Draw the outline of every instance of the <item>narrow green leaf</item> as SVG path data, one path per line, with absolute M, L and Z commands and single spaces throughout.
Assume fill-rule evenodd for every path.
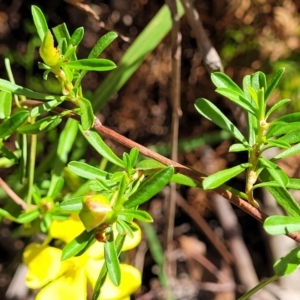
M 88 231 L 83 231 L 82 233 L 70 242 L 64 247 L 62 251 L 62 255 L 61 260 L 65 260 L 75 256 L 88 246 L 89 244 L 90 246 L 91 240 L 95 240 L 94 237 L 94 231 L 86 232 Z
M 279 140 L 268 139 L 264 142 L 268 144 L 268 145 L 272 145 L 271 146 L 280 148 L 287 149 L 291 147 L 289 143 Z
M 123 210 L 118 212 L 118 215 L 123 215 L 121 216 L 129 217 L 133 219 L 136 219 L 143 222 L 153 222 L 153 218 L 152 217 L 148 212 L 140 210 L 130 209 L 123 209 Z
M 72 198 L 65 200 L 59 204 L 59 207 L 63 210 L 69 211 L 72 212 L 79 212 L 82 208 L 83 196 L 78 197 Z
M 124 168 L 127 170 L 131 170 L 132 166 L 130 158 L 128 153 L 124 152 L 123 155 L 122 160 L 124 164 Z
M 49 95 L 37 92 L 35 92 L 31 90 L 18 85 L 10 82 L 6 80 L 0 79 L 0 90 L 7 92 L 10 92 L 17 95 L 22 95 L 32 99 L 43 100 L 51 100 L 56 98 L 56 96 L 54 95 Z
M 276 121 L 272 123 L 271 126 L 266 135 L 267 138 L 269 138 L 273 136 L 278 136 L 283 135 L 291 131 L 295 130 L 299 130 L 300 126 L 300 122 L 294 122 L 290 123 L 284 122 L 278 122 Z
M 97 58 L 103 51 L 106 48 L 112 43 L 117 36 L 118 35 L 114 32 L 108 32 L 108 33 L 101 37 L 94 46 L 91 51 L 88 57 L 89 59 L 93 58 Z M 88 71 L 82 70 L 79 77 L 78 77 L 76 81 L 75 86 L 78 86 L 83 78 L 87 72 Z M 103 85 L 102 83 L 101 86 Z
M 230 89 L 226 88 L 218 88 L 217 87 L 216 92 L 226 97 L 236 104 L 243 108 L 246 111 L 254 115 L 258 114 L 257 113 L 257 110 L 246 98 L 242 96 L 238 93 Z
M 0 216 L 5 218 L 14 222 L 17 222 L 18 224 L 18 219 L 12 215 L 7 211 L 3 209 L 0 208 Z
M 165 165 L 155 160 L 151 159 L 145 159 L 141 161 L 136 165 L 137 170 L 138 169 L 147 170 L 156 169 L 160 169 L 165 168 Z
M 47 22 L 43 13 L 40 8 L 32 4 L 31 11 L 33 18 L 34 23 L 37 30 L 37 32 L 41 41 L 43 41 L 44 37 L 46 33 L 49 29 L 48 28 Z
M 81 119 L 81 123 L 83 130 L 87 130 L 91 128 L 93 126 L 95 118 L 94 115 L 93 111 L 92 106 L 89 100 L 85 98 L 81 98 L 77 101 L 79 102 Z
M 71 171 L 77 175 L 87 179 L 91 179 L 108 180 L 110 176 L 109 177 L 109 173 L 94 167 L 82 162 L 73 161 L 69 163 L 68 166 Z
M 138 158 L 139 154 L 139 152 L 138 148 L 135 147 L 131 149 L 129 153 L 129 154 L 130 159 L 131 163 L 132 168 L 135 164 Z
M 231 152 L 238 152 L 247 151 L 252 148 L 248 147 L 247 148 L 244 144 L 238 143 L 236 144 L 231 145 L 228 151 Z
M 287 186 L 288 189 L 300 190 L 300 179 L 298 178 L 289 178 L 289 182 Z
M 123 161 L 118 157 L 116 155 L 105 143 L 102 139 L 98 133 L 92 130 L 84 130 L 80 125 L 79 127 L 83 135 L 87 140 L 100 155 L 104 157 L 109 161 L 121 167 L 124 167 Z
M 104 245 L 104 250 L 105 262 L 108 270 L 108 274 L 112 282 L 115 286 L 119 286 L 121 279 L 121 272 L 119 263 L 118 256 L 116 249 L 115 242 L 113 238 L 113 231 L 111 228 L 111 231 L 107 233 L 110 234 L 111 237 L 109 241 L 107 241 Z
M 284 69 L 281 69 L 277 71 L 273 77 L 266 91 L 265 92 L 265 99 L 267 102 L 267 98 L 268 99 L 275 88 L 280 80 L 284 72 Z
M 1 124 L 0 125 L 0 138 L 4 138 L 9 136 L 17 130 L 22 124 L 28 118 L 29 114 L 27 111 L 23 111 L 23 110 L 17 112 L 8 119 L 7 119 Z
M 126 173 L 124 172 L 122 177 L 121 178 L 120 183 L 119 181 L 118 191 L 114 198 L 115 198 L 114 209 L 117 210 L 121 209 L 122 207 L 123 201 L 124 201 L 123 197 L 127 187 L 127 178 L 128 178 Z
M 276 181 L 267 181 L 269 182 L 264 182 L 256 184 L 253 186 L 253 190 L 257 188 L 272 186 L 273 187 L 281 187 L 282 185 Z
M 265 117 L 266 121 L 268 119 L 271 114 L 286 103 L 292 101 L 289 99 L 283 99 L 277 102 L 270 108 Z
M 31 222 L 32 221 L 39 217 L 40 213 L 38 209 L 34 209 L 36 210 L 32 210 L 25 213 L 23 213 L 20 215 L 19 215 L 17 219 L 19 223 L 23 223 L 22 224 Z
M 275 156 L 273 159 L 276 160 L 282 159 L 287 157 L 295 155 L 299 153 L 300 153 L 300 143 L 297 144 L 286 150 Z
M 74 32 L 71 37 L 70 43 L 74 46 L 75 46 L 75 47 L 79 45 L 84 35 L 84 28 L 82 27 L 78 27 L 80 28 L 77 28 Z
M 269 216 L 264 222 L 263 226 L 267 233 L 273 235 L 286 234 L 288 233 L 300 231 L 300 217 L 298 218 L 287 216 Z
M 272 195 L 280 206 L 283 207 L 286 212 L 292 216 L 298 218 L 300 215 L 300 207 L 293 197 L 292 196 L 287 190 L 286 188 L 280 187 L 275 187 L 267 186 L 266 188 Z M 260 174 L 260 177 L 263 183 L 264 182 L 273 181 L 273 179 L 268 172 L 265 171 L 268 169 L 264 169 Z
M 289 178 L 284 171 L 279 168 L 276 164 L 269 160 L 262 157 L 260 158 L 259 159 L 260 165 L 261 165 L 266 168 L 265 171 L 266 172 L 268 173 L 269 178 L 271 178 L 272 179 L 268 181 L 273 181 L 273 180 L 279 183 L 282 187 L 286 187 L 288 185 L 289 179 Z
M 217 188 L 218 187 L 232 178 L 243 172 L 246 168 L 247 168 L 252 165 L 248 163 L 243 163 L 243 164 L 227 169 L 219 171 L 205 178 L 202 183 L 203 187 L 204 190 Z
M 277 139 L 279 140 L 285 142 L 289 144 L 294 144 L 300 142 L 300 132 L 299 130 L 296 130 L 292 131 L 284 135 Z
M 146 179 L 140 186 L 136 192 L 132 194 L 126 202 L 124 202 L 124 207 L 129 208 L 135 207 L 145 202 L 161 191 L 163 187 L 169 183 L 174 173 L 174 168 L 170 166 L 169 166 L 146 178 Z
M 88 59 L 84 59 L 73 61 L 65 62 L 64 64 L 68 66 L 69 68 L 78 70 L 97 71 L 108 71 L 116 68 L 116 67 L 115 63 L 107 59 L 95 58 L 94 59 L 90 58 Z
M 64 185 L 65 180 L 64 179 L 63 177 L 59 176 L 55 176 L 55 180 L 54 180 L 53 184 L 50 185 L 50 189 L 48 190 L 47 197 L 49 197 L 55 200 L 61 191 Z
M 42 114 L 51 110 L 62 102 L 61 100 L 56 99 L 54 100 L 48 101 L 38 106 L 33 108 L 31 111 L 31 117 L 36 117 Z
M 229 89 L 234 92 L 238 94 L 242 97 L 244 97 L 244 93 L 236 83 L 232 81 L 232 79 L 225 74 L 221 72 L 215 72 L 211 74 L 211 79 L 214 84 L 217 88 L 225 88 Z
M 54 35 L 56 39 L 60 46 L 62 43 L 66 43 L 65 47 L 69 46 L 71 37 L 68 31 L 68 29 L 65 23 L 62 23 L 57 26 L 53 28 L 52 28 Z M 62 53 L 64 53 L 64 49 L 61 49 Z M 62 41 L 65 40 L 65 42 Z
M 282 257 L 274 263 L 273 267 L 276 274 L 282 276 L 290 274 L 296 270 L 299 267 L 300 263 L 300 247 L 296 247 L 295 249 L 291 250 L 288 254 L 283 257 Z
M 257 122 L 256 118 L 253 114 L 247 113 L 246 118 L 247 116 L 247 124 L 249 141 L 249 145 L 254 145 L 256 141 L 257 129 Z M 244 94 L 247 99 L 253 106 L 255 105 L 251 96 L 249 89 L 252 85 L 251 81 L 253 76 L 249 75 L 246 75 L 243 79 L 243 88 Z
M 125 221 L 120 218 L 117 219 L 116 228 L 120 235 L 127 235 L 131 238 L 135 237 L 134 236 L 133 231 L 131 227 L 128 222 Z
M 118 67 L 108 75 L 94 94 L 93 99 L 93 107 L 96 112 L 103 107 L 113 94 L 117 92 L 129 79 L 142 63 L 147 55 L 156 47 L 172 28 L 173 24 L 169 7 L 165 3 L 162 7 L 126 51 L 118 63 Z M 183 17 L 184 11 L 181 1 L 177 1 L 178 17 L 179 18 Z
M 28 124 L 21 126 L 17 129 L 18 132 L 24 134 L 38 134 L 42 132 L 46 132 L 53 129 L 59 125 L 61 123 L 62 119 L 60 116 L 50 116 L 39 120 L 32 124 Z
M 242 134 L 228 118 L 212 103 L 208 100 L 203 98 L 200 98 L 196 100 L 195 107 L 198 112 L 206 118 L 211 121 L 223 129 L 229 132 L 246 146 L 249 146 L 245 138 Z
M 5 119 L 9 117 L 10 117 L 12 104 L 12 95 L 10 92 L 0 91 L 0 119 Z
M 199 186 L 199 184 L 195 181 L 189 177 L 179 173 L 177 173 L 173 175 L 170 181 L 179 184 L 188 186 L 193 187 Z

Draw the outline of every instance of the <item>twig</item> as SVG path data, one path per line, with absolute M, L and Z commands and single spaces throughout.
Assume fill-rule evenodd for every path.
M 1 177 L 0 178 L 0 185 L 10 198 L 17 204 L 21 206 L 23 210 L 26 210 L 27 206 L 27 204 L 12 190 L 11 189 Z
M 172 18 L 171 44 L 172 54 L 172 66 L 171 89 L 172 116 L 171 133 L 171 158 L 174 162 L 178 160 L 178 143 L 179 121 L 180 116 L 181 118 L 182 112 L 180 106 L 181 66 L 181 44 L 180 21 L 178 14 L 177 5 L 175 0 L 166 0 L 165 2 L 169 7 Z M 176 195 L 176 184 L 172 183 L 170 186 L 170 193 L 168 198 L 167 211 L 168 220 L 167 225 L 166 239 L 167 245 L 167 251 L 165 263 L 166 264 L 165 268 L 169 277 L 174 277 L 176 270 L 176 262 L 168 259 L 170 257 L 173 250 L 174 222 L 175 217 L 176 203 L 175 199 Z
M 93 128 L 99 135 L 104 134 L 104 135 L 120 144 L 121 144 L 130 149 L 134 147 L 138 149 L 141 154 L 147 157 L 155 160 L 167 166 L 173 166 L 176 172 L 185 175 L 189 177 L 199 184 L 201 184 L 204 179 L 206 175 L 165 157 L 133 141 L 114 131 L 103 125 L 98 118 L 95 118 L 95 123 Z M 241 209 L 262 223 L 269 216 L 265 213 L 249 204 L 249 203 L 230 192 L 230 191 L 223 188 L 217 188 L 213 190 L 213 191 L 222 196 Z M 285 235 L 296 241 L 300 244 L 300 233 L 289 233 Z M 67 115 L 67 116 L 80 121 L 80 117 L 74 113 Z M 21 102 L 26 104 L 28 100 L 26 100 Z M 34 100 L 30 100 L 31 106 Z M 39 103 L 43 103 L 45 102 L 37 101 Z
M 223 66 L 220 58 L 216 50 L 212 45 L 210 41 L 207 37 L 201 22 L 199 15 L 197 11 L 193 6 L 190 0 L 180 0 L 184 8 L 186 17 L 190 26 L 194 32 L 197 44 L 203 58 L 205 66 L 209 73 L 215 71 L 219 71 L 223 72 Z

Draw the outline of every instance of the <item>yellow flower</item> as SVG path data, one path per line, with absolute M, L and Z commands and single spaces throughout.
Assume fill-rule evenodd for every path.
M 104 263 L 104 243 L 95 242 L 85 253 L 80 256 L 61 261 L 62 250 L 46 245 L 40 245 L 36 243 L 29 244 L 24 251 L 23 256 L 23 260 L 28 269 L 26 280 L 26 285 L 32 289 L 42 288 L 37 295 L 36 300 L 47 300 L 52 299 L 59 300 L 68 299 L 83 300 L 87 298 L 87 286 L 94 288 L 97 278 Z M 132 266 L 124 264 L 120 264 L 121 272 L 121 284 L 117 287 L 111 282 L 108 275 L 101 289 L 101 293 L 98 300 L 129 300 L 131 294 L 135 292 L 141 285 L 141 275 L 139 271 Z M 52 237 L 61 239 L 65 241 L 70 241 L 84 230 L 80 226 L 81 222 L 73 215 L 68 221 L 55 221 L 50 229 L 50 233 Z M 124 244 L 123 251 L 133 248 L 140 242 L 141 236 L 140 229 L 134 235 L 133 239 L 127 236 Z

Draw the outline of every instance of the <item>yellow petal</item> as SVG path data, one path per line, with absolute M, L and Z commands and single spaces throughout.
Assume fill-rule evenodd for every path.
M 104 284 L 101 289 L 101 295 L 97 300 L 121 300 L 130 299 L 130 295 L 137 291 L 141 285 L 141 275 L 139 271 L 135 267 L 128 265 L 124 264 L 120 264 L 121 272 L 121 282 L 119 286 L 115 286 L 111 281 L 107 275 L 107 277 Z M 94 287 L 99 274 L 100 270 L 102 266 L 100 261 L 96 261 L 91 258 L 88 262 L 86 267 L 88 278 L 93 287 Z M 102 260 L 102 265 L 104 262 Z
M 71 269 L 63 275 L 49 284 L 40 291 L 36 296 L 36 300 L 66 300 L 70 299 L 75 300 L 82 300 L 87 298 L 87 290 L 86 277 L 85 273 L 84 268 L 80 268 L 75 271 Z
M 140 243 L 141 239 L 141 231 L 140 227 L 136 224 L 135 224 L 138 228 L 138 230 L 133 233 L 133 238 L 131 238 L 127 233 L 122 250 L 122 251 L 126 251 L 132 249 L 138 245 Z M 105 243 L 96 241 L 87 251 L 87 254 L 91 257 L 95 259 L 103 259 L 104 257 L 104 244 Z M 118 234 L 115 224 L 113 225 L 114 237 L 116 238 Z
M 28 272 L 26 276 L 26 285 L 30 288 L 39 288 L 43 286 L 52 280 L 56 278 L 60 274 L 61 270 L 61 255 L 62 251 L 56 248 L 47 246 L 42 246 L 36 243 L 30 243 L 25 249 L 23 253 L 23 260 L 24 264 L 28 267 Z
M 139 226 L 135 223 L 133 224 L 138 227 L 138 230 L 132 233 L 134 234 L 133 238 L 131 238 L 127 233 L 124 244 L 122 248 L 122 251 L 126 251 L 134 248 L 140 243 L 141 239 L 141 230 Z
M 68 220 L 62 221 L 54 220 L 51 225 L 50 230 L 50 235 L 54 238 L 60 239 L 66 243 L 70 242 L 72 240 L 80 234 L 84 229 L 84 227 L 77 214 L 72 214 L 69 218 Z

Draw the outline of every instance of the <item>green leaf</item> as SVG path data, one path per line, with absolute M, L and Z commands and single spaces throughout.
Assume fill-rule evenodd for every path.
M 94 231 L 86 232 L 88 231 L 83 231 L 82 233 L 70 242 L 64 247 L 62 251 L 62 255 L 61 260 L 65 260 L 67 259 L 75 256 L 86 248 L 91 242 L 91 240 L 95 240 L 94 237 Z
M 299 130 L 300 126 L 300 122 L 287 123 L 285 122 L 278 122 L 276 121 L 272 123 L 266 135 L 267 138 L 269 138 L 273 136 L 279 136 L 287 133 L 294 130 Z
M 189 177 L 179 173 L 177 173 L 173 175 L 170 181 L 179 184 L 188 186 L 193 187 L 199 186 L 199 184 L 195 181 Z
M 0 125 L 0 138 L 4 138 L 9 136 L 15 132 L 19 127 L 20 126 L 25 122 L 29 115 L 30 114 L 26 111 L 22 110 L 17 112 L 8 119 L 7 119 L 1 124 Z
M 68 66 L 69 68 L 78 70 L 97 71 L 108 71 L 113 69 L 116 68 L 116 64 L 111 61 L 107 59 L 95 58 L 90 58 L 86 59 L 81 59 L 81 60 L 65 62 L 64 64 Z
M 223 129 L 229 132 L 246 146 L 249 146 L 246 140 L 242 134 L 228 118 L 212 103 L 208 100 L 203 98 L 200 98 L 196 100 L 195 107 L 198 112 L 206 118 L 214 123 Z
M 277 102 L 270 108 L 265 117 L 266 121 L 268 119 L 271 114 L 286 103 L 292 101 L 289 99 L 283 99 Z
M 83 196 L 78 197 L 72 198 L 65 200 L 59 204 L 59 207 L 63 210 L 64 210 L 76 213 L 77 212 L 78 212 L 82 209 L 83 205 L 82 204 L 83 200 Z
M 281 187 L 282 185 L 276 181 L 267 181 L 269 182 L 264 182 L 256 184 L 253 186 L 253 190 L 257 188 L 272 186 L 273 187 Z
M 91 179 L 108 180 L 110 176 L 110 174 L 106 172 L 95 167 L 94 167 L 82 162 L 73 161 L 69 163 L 68 166 L 71 171 L 77 175 L 87 179 Z
M 225 74 L 221 72 L 215 72 L 211 74 L 211 79 L 214 84 L 217 88 L 226 88 L 231 90 L 242 97 L 244 97 L 244 93 L 236 83 L 232 81 L 232 79 Z
M 228 169 L 227 169 L 219 171 L 205 178 L 202 183 L 203 187 L 204 190 L 217 188 L 218 187 L 232 178 L 243 172 L 246 168 L 247 168 L 252 165 L 248 163 L 244 163 Z
M 31 117 L 36 117 L 42 114 L 51 110 L 62 102 L 61 100 L 56 99 L 44 103 L 38 106 L 33 108 L 31 111 Z
M 12 104 L 12 95 L 10 92 L 0 91 L 0 119 L 5 119 L 9 117 L 10 117 Z
M 131 162 L 132 167 L 134 166 L 137 160 L 139 155 L 139 151 L 138 148 L 135 147 L 131 149 L 129 153 L 129 155 Z
M 122 159 L 124 166 L 125 169 L 127 170 L 131 170 L 132 168 L 132 166 L 130 158 L 128 153 L 124 152 L 123 155 Z
M 272 195 L 280 206 L 284 208 L 287 213 L 294 217 L 299 217 L 300 215 L 300 207 L 289 192 L 285 188 L 281 187 L 276 187 L 266 186 L 267 189 Z M 265 169 L 260 173 L 260 177 L 263 182 L 273 181 L 273 179 L 267 171 L 267 169 Z
M 141 161 L 136 165 L 137 170 L 138 169 L 147 170 L 156 169 L 160 169 L 165 168 L 165 165 L 155 160 L 151 159 L 145 159 Z
M 246 118 L 247 116 L 247 125 L 248 131 L 249 143 L 250 145 L 254 145 L 256 143 L 257 127 L 257 120 L 255 116 L 253 114 L 247 113 Z M 254 105 L 254 102 L 249 91 L 249 89 L 252 85 L 252 80 L 253 76 L 249 75 L 246 75 L 243 79 L 243 88 L 245 97 L 248 99 L 249 103 L 253 103 L 251 104 Z
M 243 144 L 239 143 L 231 145 L 228 151 L 231 152 L 238 152 L 247 151 L 251 149 L 248 145 L 248 147 Z
M 108 33 L 101 37 L 94 46 L 91 51 L 88 57 L 89 59 L 93 58 L 97 58 L 103 51 L 104 49 L 108 47 L 117 36 L 118 35 L 114 32 L 108 32 Z M 75 86 L 79 86 L 80 82 L 87 72 L 88 71 L 82 70 L 79 76 L 76 81 Z
M 7 92 L 10 92 L 17 95 L 22 95 L 27 97 L 31 99 L 44 100 L 51 100 L 56 98 L 56 96 L 54 95 L 49 95 L 37 92 L 35 92 L 31 90 L 18 85 L 10 82 L 6 80 L 0 79 L 0 90 Z
M 171 29 L 173 25 L 169 7 L 165 3 L 162 7 L 151 20 L 126 51 L 118 63 L 118 67 L 108 75 L 93 95 L 93 107 L 95 111 L 99 111 L 103 107 L 113 94 L 120 90 L 120 89 L 129 79 L 142 63 L 147 55 L 152 52 Z M 184 9 L 180 1 L 177 1 L 178 19 L 184 15 Z
M 34 209 L 34 210 L 29 211 L 25 213 L 20 214 L 17 219 L 19 223 L 23 223 L 22 224 L 31 222 L 32 221 L 39 217 L 40 213 L 38 209 Z
M 71 37 L 70 43 L 74 46 L 75 46 L 75 47 L 79 45 L 84 35 L 84 28 L 82 27 L 78 27 L 80 28 L 77 28 L 74 32 Z
M 127 235 L 131 238 L 135 237 L 134 236 L 133 231 L 131 227 L 128 222 L 125 221 L 120 218 L 117 219 L 116 227 L 117 231 L 122 235 Z
M 267 102 L 267 98 L 268 99 L 275 88 L 280 80 L 284 72 L 284 69 L 281 69 L 277 71 L 273 77 L 266 91 L 265 92 L 265 99 Z
M 115 286 L 119 286 L 121 279 L 121 272 L 119 263 L 118 256 L 116 249 L 115 242 L 113 238 L 113 231 L 112 228 L 108 234 L 110 234 L 110 239 L 104 245 L 104 250 L 105 262 L 108 270 L 108 274 L 112 282 Z
M 59 125 L 61 123 L 62 119 L 60 116 L 56 115 L 57 116 L 50 116 L 39 120 L 32 124 L 27 124 L 23 126 L 21 126 L 16 130 L 20 133 L 25 134 L 38 134 L 42 132 L 46 132 L 53 129 Z
M 118 215 L 123 215 L 121 216 L 129 217 L 133 219 L 135 218 L 136 219 L 143 222 L 153 222 L 153 218 L 152 217 L 148 212 L 140 210 L 130 209 L 123 209 L 123 210 L 118 212 Z
M 275 147 L 287 149 L 291 147 L 289 143 L 279 140 L 268 139 L 264 142 L 268 144 L 268 149 L 270 144 L 271 146 Z
M 287 186 L 288 189 L 300 190 L 300 179 L 298 178 L 289 178 L 289 182 Z
M 243 96 L 242 96 L 238 93 L 237 92 L 227 88 L 218 88 L 217 87 L 216 92 L 226 97 L 236 104 L 243 108 L 246 111 L 254 115 L 258 114 L 257 113 L 257 109 Z
M 288 185 L 289 179 L 289 178 L 284 171 L 281 170 L 276 164 L 269 160 L 262 157 L 260 158 L 259 159 L 260 165 L 261 165 L 266 168 L 265 171 L 266 172 L 268 173 L 268 177 L 272 179 L 268 181 L 273 181 L 273 180 L 279 183 L 282 187 L 286 187 Z
M 136 192 L 132 194 L 126 202 L 124 202 L 124 207 L 129 208 L 135 207 L 145 202 L 161 191 L 163 187 L 169 183 L 174 173 L 174 169 L 171 165 L 146 178 L 146 180 L 142 182 L 142 183 Z
M 292 131 L 284 135 L 277 139 L 279 140 L 285 142 L 289 144 L 294 144 L 300 142 L 300 132 L 299 130 L 296 130 Z
M 291 250 L 288 254 L 283 257 L 282 257 L 274 263 L 273 267 L 276 274 L 282 276 L 290 274 L 296 270 L 299 267 L 300 263 L 300 247 L 296 247 L 295 249 Z
M 288 233 L 300 231 L 300 218 L 298 218 L 287 216 L 269 216 L 264 222 L 263 226 L 267 233 L 273 235 L 286 234 Z
M 92 106 L 89 100 L 85 98 L 81 98 L 78 100 L 80 108 L 81 122 L 83 130 L 87 130 L 91 128 L 94 124 L 94 119 L 95 119 L 93 111 Z
M 34 5 L 31 6 L 31 11 L 33 18 L 34 23 L 37 30 L 37 32 L 42 42 L 46 33 L 49 29 L 48 28 L 47 22 L 43 13 L 40 8 Z
M 118 157 L 116 155 L 105 143 L 97 132 L 92 130 L 85 130 L 85 132 L 81 126 L 79 126 L 80 129 L 83 135 L 87 140 L 100 155 L 104 157 L 109 161 L 123 168 L 124 168 L 124 165 L 122 160 Z
M 123 201 L 124 201 L 123 197 L 127 187 L 127 174 L 124 172 L 119 183 L 117 194 L 114 197 L 115 200 L 114 205 L 114 209 L 117 210 L 121 209 L 122 207 Z
M 277 155 L 273 158 L 273 160 L 277 160 L 281 159 L 298 154 L 300 151 L 300 143 L 297 144 L 286 150 Z
M 52 28 L 54 35 L 56 39 L 60 46 L 62 43 L 66 43 L 65 47 L 67 47 L 70 43 L 70 39 L 71 39 L 70 35 L 68 31 L 68 29 L 65 23 L 62 23 L 57 26 Z M 64 54 L 64 49 L 61 48 L 62 53 Z
M 64 185 L 65 180 L 64 179 L 63 177 L 59 176 L 55 176 L 55 180 L 54 180 L 53 184 L 50 185 L 50 189 L 48 190 L 47 197 L 49 197 L 55 200 L 61 191 Z

